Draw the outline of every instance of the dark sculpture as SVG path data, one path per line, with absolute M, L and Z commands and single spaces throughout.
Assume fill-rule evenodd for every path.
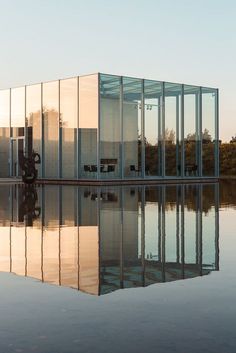
M 36 164 L 40 164 L 41 163 L 41 159 L 39 154 L 33 151 L 32 152 L 27 158 L 23 153 L 20 153 L 19 158 L 19 163 L 22 170 L 22 181 L 27 184 L 31 184 L 35 182 L 37 178 L 38 174 L 37 170 L 35 167 Z

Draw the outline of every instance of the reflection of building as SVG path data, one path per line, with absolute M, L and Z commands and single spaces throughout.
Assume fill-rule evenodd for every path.
M 64 179 L 119 179 L 181 178 L 218 177 L 218 90 L 216 89 L 102 74 L 95 74 L 0 91 L 0 177 L 20 176 L 21 172 L 17 155 L 23 150 L 29 154 L 33 149 L 41 155 L 42 164 L 39 168 L 39 178 Z
M 49 186 L 38 188 L 38 198 L 34 208 L 40 208 L 41 212 L 33 219 L 33 223 L 29 225 L 28 218 L 22 219 L 21 206 L 25 193 L 23 187 L 0 187 L 0 225 L 1 229 L 0 246 L 0 271 L 14 272 L 19 275 L 34 277 L 44 282 L 71 287 L 92 294 L 101 295 L 122 288 L 145 286 L 155 283 L 191 278 L 208 274 L 212 271 L 219 269 L 219 257 L 218 240 L 219 236 L 218 211 L 218 185 L 208 185 L 144 187 L 124 187 L 92 188 L 65 186 Z

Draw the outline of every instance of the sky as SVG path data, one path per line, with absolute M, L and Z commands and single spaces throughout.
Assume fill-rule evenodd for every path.
M 220 138 L 224 141 L 230 140 L 236 133 L 236 100 L 235 96 L 236 68 L 236 0 L 124 0 L 0 0 L 0 89 L 90 73 L 101 72 L 167 81 L 219 88 L 220 98 Z

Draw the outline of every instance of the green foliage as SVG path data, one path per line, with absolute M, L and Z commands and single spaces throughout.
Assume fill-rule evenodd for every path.
M 236 140 L 234 143 L 230 142 L 231 143 L 224 143 L 220 145 L 220 174 L 223 175 L 236 175 Z

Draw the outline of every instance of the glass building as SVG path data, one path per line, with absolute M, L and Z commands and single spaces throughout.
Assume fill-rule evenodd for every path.
M 42 179 L 93 179 L 104 180 L 121 179 L 195 178 L 218 177 L 219 171 L 218 142 L 218 93 L 217 89 L 143 79 L 97 73 L 90 75 L 19 87 L 0 91 L 0 177 L 21 177 L 19 154 L 23 151 L 28 156 L 33 150 L 41 155 L 41 163 L 38 167 L 38 176 Z

